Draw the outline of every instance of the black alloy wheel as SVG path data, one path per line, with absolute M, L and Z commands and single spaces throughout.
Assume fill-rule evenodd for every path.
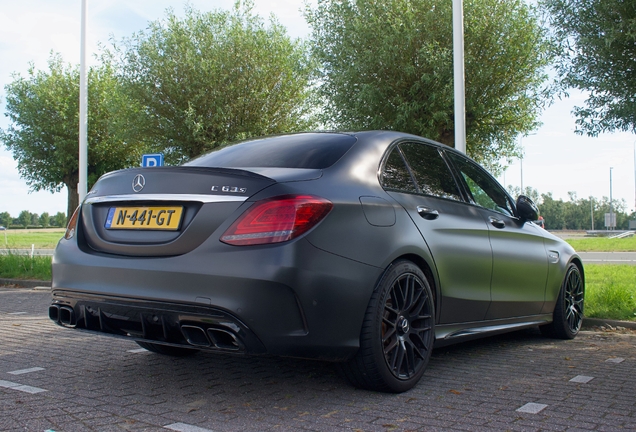
M 369 304 L 363 325 L 359 351 L 351 361 L 342 367 L 344 374 L 355 386 L 372 390 L 398 393 L 411 389 L 421 378 L 429 361 L 434 341 L 434 305 L 432 293 L 428 281 L 418 266 L 411 262 L 402 260 L 393 264 L 387 271 L 373 295 Z
M 564 285 L 565 319 L 570 333 L 577 334 L 582 326 L 583 318 L 583 306 L 584 298 L 583 281 L 577 266 L 571 266 L 565 279 Z
M 423 281 L 415 273 L 403 273 L 398 279 L 394 281 L 384 300 L 384 311 L 382 321 L 382 342 L 384 354 L 387 365 L 395 377 L 403 380 L 411 378 L 419 372 L 428 361 L 430 350 L 430 342 L 432 311 L 432 302 Z
M 584 281 L 579 267 L 574 264 L 570 264 L 566 273 L 557 301 L 553 315 L 553 323 L 540 327 L 544 335 L 561 339 L 573 339 L 579 332 L 583 322 L 584 302 Z

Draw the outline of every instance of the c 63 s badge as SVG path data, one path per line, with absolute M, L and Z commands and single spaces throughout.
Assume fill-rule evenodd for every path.
M 237 193 L 246 193 L 247 189 L 247 188 L 242 187 L 228 186 L 212 186 L 210 191 L 216 192 Z

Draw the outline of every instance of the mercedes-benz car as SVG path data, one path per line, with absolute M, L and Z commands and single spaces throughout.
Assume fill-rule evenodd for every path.
M 537 326 L 547 335 L 565 339 L 576 337 L 583 319 L 584 271 L 581 259 L 568 244 L 537 226 L 538 208 L 524 195 L 514 200 L 485 169 L 459 151 L 417 136 L 388 131 L 367 131 L 355 133 L 323 132 L 282 135 L 249 140 L 210 152 L 180 166 L 126 169 L 105 174 L 96 183 L 69 222 L 66 233 L 57 246 L 53 260 L 51 319 L 61 326 L 131 339 L 152 352 L 184 356 L 202 350 L 250 355 L 265 354 L 337 361 L 345 376 L 357 387 L 386 392 L 405 392 L 421 379 L 433 347 L 487 335 Z

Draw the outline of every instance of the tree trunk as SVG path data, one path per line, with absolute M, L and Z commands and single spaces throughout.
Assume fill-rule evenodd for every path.
M 439 134 L 439 142 L 453 148 L 455 147 L 455 143 L 454 130 L 443 129 Z
M 67 212 L 67 221 L 68 221 L 79 204 L 79 199 L 77 187 L 77 184 L 73 185 L 66 183 L 68 191 Z

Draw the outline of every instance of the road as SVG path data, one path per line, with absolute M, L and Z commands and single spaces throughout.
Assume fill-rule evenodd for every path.
M 243 357 L 202 353 L 187 358 L 171 358 L 147 352 L 131 341 L 95 335 L 58 327 L 45 316 L 50 296 L 48 291 L 0 288 L 0 430 L 59 431 L 114 431 L 119 430 L 205 432 L 238 431 L 318 431 L 511 430 L 515 431 L 636 430 L 636 333 L 585 331 L 572 341 L 545 339 L 536 331 L 517 332 L 435 350 L 423 380 L 411 391 L 397 395 L 355 390 L 338 375 L 331 364 L 312 361 L 263 357 Z
M 621 264 L 636 265 L 636 252 L 578 252 L 584 263 L 595 264 Z

